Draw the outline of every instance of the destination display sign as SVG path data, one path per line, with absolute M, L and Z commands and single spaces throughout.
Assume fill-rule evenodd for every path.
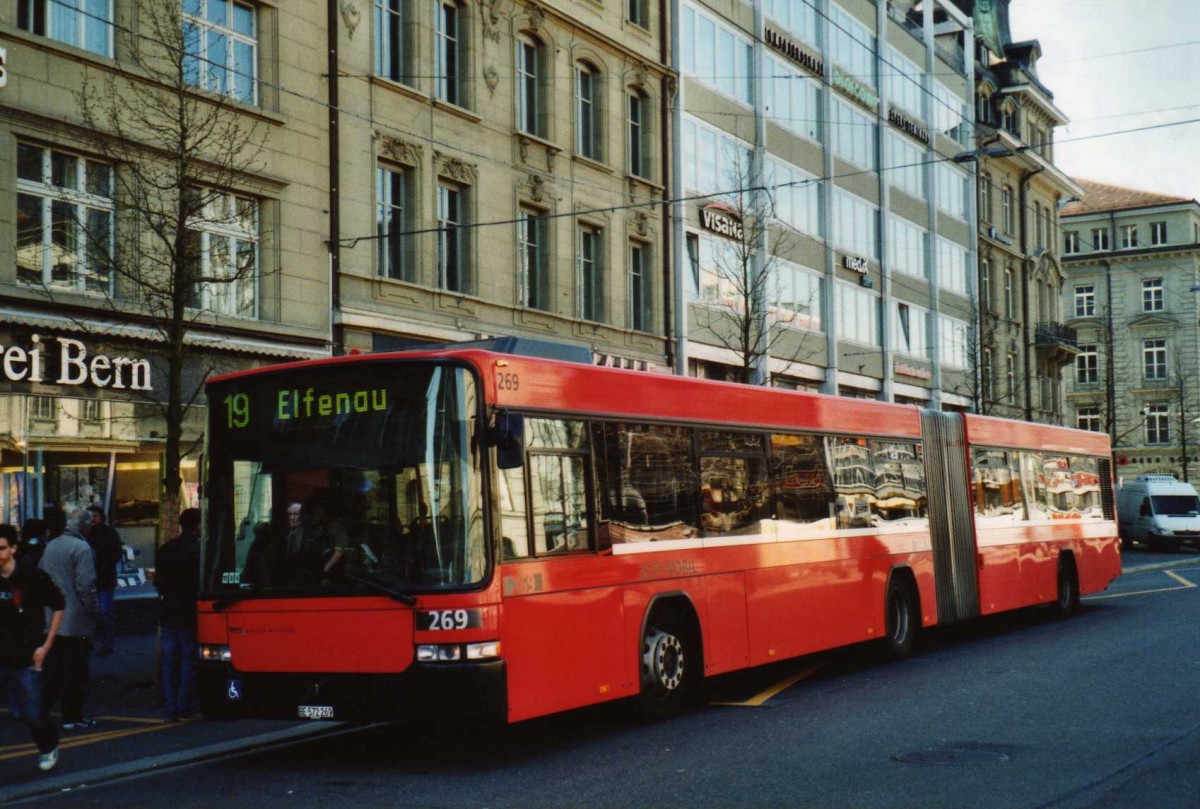
M 324 374 L 320 385 L 300 385 L 293 379 L 276 385 L 265 379 L 260 379 L 247 389 L 233 390 L 221 396 L 216 403 L 223 414 L 222 424 L 227 430 L 236 431 L 251 427 L 275 429 L 301 428 L 372 413 L 386 412 L 398 398 L 385 384 L 363 384 L 362 377 L 330 380 Z

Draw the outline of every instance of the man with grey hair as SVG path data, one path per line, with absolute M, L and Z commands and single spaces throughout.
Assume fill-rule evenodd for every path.
M 84 729 L 95 726 L 95 721 L 84 716 L 83 710 L 89 674 L 88 660 L 90 641 L 94 634 L 97 611 L 96 576 L 93 552 L 84 535 L 92 523 L 91 512 L 81 506 L 67 509 L 63 533 L 48 543 L 39 566 L 47 573 L 64 596 L 65 610 L 59 633 L 46 661 L 45 700 L 48 710 L 61 696 L 63 730 Z

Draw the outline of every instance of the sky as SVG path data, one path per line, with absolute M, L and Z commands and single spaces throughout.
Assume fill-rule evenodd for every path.
M 1072 122 L 1056 131 L 1055 164 L 1069 176 L 1200 200 L 1200 0 L 1010 0 L 1010 28 L 1014 41 L 1038 39 L 1043 54 L 1037 66 L 1039 79 L 1054 95 L 1054 103 Z M 1161 126 L 1185 121 L 1195 121 L 1175 126 Z

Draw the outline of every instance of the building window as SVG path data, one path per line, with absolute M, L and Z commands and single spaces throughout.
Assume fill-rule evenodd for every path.
M 376 194 L 377 204 L 376 213 L 378 274 L 384 277 L 407 281 L 415 281 L 408 248 L 406 233 L 410 219 L 410 180 L 411 170 L 379 167 L 376 173 L 377 183 Z
M 465 106 L 462 83 L 464 44 L 461 27 L 462 17 L 462 9 L 452 0 L 436 0 L 437 4 L 435 10 L 435 94 L 436 98 L 454 105 Z
M 603 229 L 591 225 L 581 224 L 577 230 L 577 269 L 579 317 L 584 320 L 600 322 L 604 321 L 603 292 Z
M 30 397 L 30 414 L 32 418 L 41 421 L 57 421 L 58 413 L 57 398 L 50 396 L 35 395 Z
M 626 0 L 626 7 L 627 19 L 632 23 L 644 29 L 648 30 L 650 25 L 649 16 L 649 0 Z
M 708 14 L 685 3 L 682 8 L 680 27 L 682 72 L 707 86 L 748 106 L 752 103 L 751 78 L 752 44 L 741 31 L 716 16 Z
M 543 62 L 543 47 L 539 42 L 523 37 L 516 39 L 517 85 L 516 89 L 517 111 L 517 128 L 521 131 L 539 137 L 545 137 L 545 118 Z
M 1006 381 L 1007 386 L 1006 395 L 1007 400 L 1011 403 L 1016 401 L 1017 379 L 1017 355 L 1011 351 L 1007 356 Z
M 538 211 L 522 208 L 519 213 L 518 222 L 519 277 L 518 282 L 520 305 L 529 308 L 544 310 L 550 310 L 549 272 L 548 253 L 549 249 L 548 236 L 548 220 Z
M 875 171 L 877 164 L 877 143 L 878 128 L 874 116 L 868 116 L 860 112 L 850 104 L 835 98 L 832 103 L 832 117 L 830 121 L 830 130 L 833 148 L 836 154 L 851 163 Z
M 1109 236 L 1109 232 L 1107 228 L 1095 228 L 1091 230 L 1092 238 L 1092 247 L 1094 251 L 1107 251 L 1110 249 Z
M 1043 213 L 1043 208 L 1040 202 L 1035 202 L 1034 207 L 1035 229 L 1035 248 L 1045 248 L 1046 224 Z
M 111 257 L 114 251 L 112 169 L 109 165 L 65 152 L 23 143 L 17 143 L 17 278 L 20 283 L 42 287 L 108 294 L 111 290 Z
M 253 199 L 235 195 L 197 190 L 197 194 L 207 194 L 207 199 L 196 201 L 201 213 L 190 222 L 189 257 L 196 263 L 195 270 L 197 281 L 190 304 L 192 308 L 224 315 L 252 318 L 257 316 L 258 288 L 259 203 Z
M 258 46 L 255 9 L 249 5 L 228 0 L 183 0 L 183 30 L 185 50 L 184 65 L 185 80 L 190 84 L 250 104 L 257 103 L 257 54 Z
M 920 307 L 897 301 L 895 305 L 895 316 L 893 326 L 893 338 L 897 351 L 907 355 L 924 359 L 928 357 L 928 312 Z
M 1097 344 L 1079 344 L 1079 352 L 1076 356 L 1076 383 L 1084 385 L 1098 383 L 1098 357 Z
M 375 69 L 376 75 L 395 81 L 408 83 L 407 72 L 405 68 L 406 47 L 404 42 L 405 30 L 405 21 L 404 8 L 408 0 L 374 0 L 376 42 L 375 47 Z
M 941 361 L 942 365 L 958 368 L 969 368 L 970 362 L 971 329 L 968 323 L 946 315 L 939 315 Z
M 982 351 L 981 394 L 983 402 L 991 402 L 993 395 L 993 381 L 992 377 L 994 370 L 994 364 L 993 349 L 989 347 L 985 347 Z
M 1138 247 L 1138 240 L 1137 225 L 1123 225 L 1121 228 L 1121 245 L 1122 249 L 1129 249 Z
M 1152 278 L 1142 280 L 1142 308 L 1144 312 L 1162 311 L 1164 308 L 1164 291 L 1162 278 Z
M 1096 302 L 1094 285 L 1077 285 L 1074 290 L 1074 317 L 1091 317 L 1095 316 L 1095 306 Z
M 1160 338 L 1143 340 L 1143 375 L 1146 380 L 1168 379 L 1167 362 L 1167 354 L 1166 339 Z
M 95 424 L 102 421 L 102 401 L 95 399 L 84 399 L 79 400 L 80 410 L 80 420 L 82 423 Z
M 1015 312 L 1015 300 L 1014 277 L 1013 269 L 1010 267 L 1006 267 L 1004 277 L 1004 312 L 1006 319 L 1013 319 Z
M 881 345 L 880 314 L 880 297 L 860 288 L 839 282 L 834 287 L 834 305 L 836 309 L 836 332 L 839 339 L 863 345 L 876 346 Z
M 1069 255 L 1080 253 L 1079 239 L 1079 235 L 1078 231 L 1064 231 L 1064 254 Z
M 600 160 L 599 119 L 597 105 L 597 95 L 599 79 L 597 72 L 589 65 L 581 64 L 576 67 L 575 93 L 576 99 L 576 150 L 578 155 L 595 160 Z
M 1170 422 L 1169 405 L 1165 403 L 1152 403 L 1147 406 L 1146 413 L 1146 444 L 1151 445 L 1165 445 L 1170 443 Z
M 447 291 L 470 294 L 471 283 L 466 246 L 467 234 L 466 201 L 466 189 L 457 185 L 442 182 L 438 184 L 437 195 L 438 236 L 437 247 L 438 287 Z
M 638 331 L 650 331 L 652 327 L 651 288 L 650 248 L 646 244 L 635 242 L 629 245 L 629 292 L 630 310 L 629 325 L 631 329 Z
M 648 157 L 650 150 L 648 141 L 649 131 L 647 116 L 649 107 L 648 99 L 638 91 L 633 91 L 627 97 L 627 128 L 628 170 L 629 174 L 640 177 L 649 176 Z
M 22 30 L 76 47 L 106 56 L 113 56 L 113 0 L 18 0 L 18 27 Z
M 980 303 L 981 309 L 985 312 L 990 312 L 992 305 L 992 291 L 991 287 L 992 281 L 989 261 L 985 260 L 980 263 Z
M 799 328 L 820 332 L 822 327 L 821 315 L 824 307 L 823 296 L 823 279 L 817 274 L 789 261 L 773 257 L 772 261 L 778 282 L 775 310 L 776 320 Z
M 1164 221 L 1150 223 L 1151 244 L 1155 246 L 1167 244 L 1167 223 Z
M 1099 405 L 1080 405 L 1077 409 L 1077 428 L 1083 430 L 1098 432 L 1102 432 L 1101 415 L 1101 409 Z
M 993 192 L 992 194 L 992 176 L 988 173 L 983 173 L 980 178 L 979 193 L 980 218 L 984 221 L 991 222 L 992 218 Z
M 1012 189 L 1006 185 L 1002 189 L 1002 225 L 1004 232 L 1010 234 L 1014 232 L 1013 210 L 1012 197 Z

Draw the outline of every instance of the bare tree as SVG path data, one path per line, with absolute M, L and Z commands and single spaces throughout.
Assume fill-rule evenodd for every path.
M 174 531 L 181 505 L 181 459 L 195 448 L 182 445 L 186 417 L 202 391 L 203 382 L 214 369 L 209 356 L 191 337 L 197 323 L 219 323 L 221 316 L 257 316 L 257 204 L 244 193 L 249 178 L 259 169 L 265 135 L 258 118 L 239 111 L 230 99 L 254 103 L 255 76 L 201 57 L 203 32 L 182 15 L 179 0 L 139 0 L 133 19 L 136 29 L 116 30 L 128 59 L 122 72 L 87 67 L 77 98 L 86 149 L 107 161 L 110 172 L 116 222 L 81 222 L 87 243 L 89 287 L 104 293 L 112 310 L 148 328 L 152 334 L 151 360 L 166 382 L 146 398 L 165 424 L 165 456 L 160 504 L 160 538 Z
M 702 330 L 693 337 L 728 350 L 738 358 L 737 382 L 769 385 L 771 376 L 768 366 L 770 359 L 783 359 L 788 367 L 815 353 L 808 340 L 808 328 L 820 320 L 819 280 L 802 288 L 785 276 L 786 262 L 779 256 L 786 254 L 793 239 L 793 231 L 776 217 L 775 190 L 758 181 L 748 158 L 735 162 L 727 180 L 728 187 L 740 190 L 702 208 L 702 226 L 720 236 L 709 241 L 703 255 L 690 257 L 697 274 L 700 297 L 698 323 Z

